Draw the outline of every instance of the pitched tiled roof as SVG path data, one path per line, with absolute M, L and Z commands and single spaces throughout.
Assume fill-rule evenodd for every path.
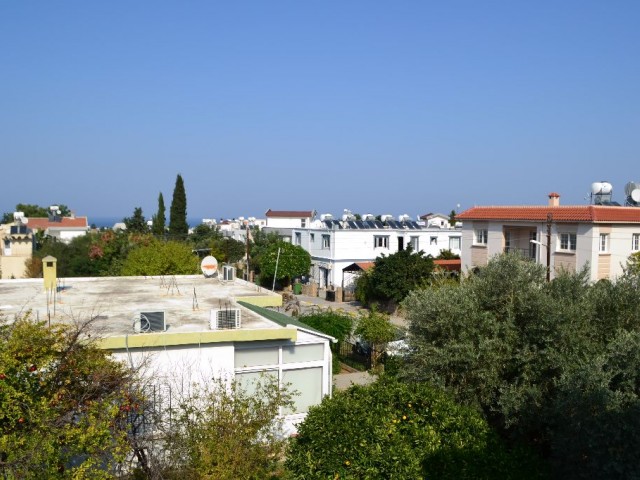
M 433 261 L 434 265 L 438 266 L 446 270 L 451 271 L 461 271 L 461 259 L 435 259 Z
M 306 218 L 313 217 L 315 212 L 313 211 L 275 211 L 270 209 L 266 212 L 266 216 L 272 218 L 276 217 L 281 218 Z
M 48 228 L 88 228 L 88 222 L 87 217 L 64 217 L 59 221 L 54 222 L 45 217 L 30 217 L 27 224 L 28 228 L 35 230 L 45 230 Z
M 632 207 L 588 205 L 581 206 L 485 206 L 473 207 L 455 217 L 459 220 L 492 220 L 515 221 L 532 221 L 539 222 L 548 220 L 546 216 L 550 213 L 554 222 L 608 223 L 640 223 L 640 208 Z

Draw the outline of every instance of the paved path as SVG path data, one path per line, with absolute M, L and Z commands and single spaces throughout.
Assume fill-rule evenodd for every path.
M 371 383 L 375 381 L 377 377 L 367 372 L 356 372 L 352 373 L 344 373 L 338 374 L 333 376 L 333 380 L 334 386 L 336 390 L 345 390 L 354 385 L 366 385 Z

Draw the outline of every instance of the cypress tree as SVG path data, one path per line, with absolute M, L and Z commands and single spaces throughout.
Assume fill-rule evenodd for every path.
M 123 223 L 125 223 L 128 232 L 133 233 L 143 233 L 148 231 L 147 224 L 141 207 L 135 207 L 132 217 L 127 217 L 123 219 Z
M 159 236 L 163 236 L 165 232 L 166 221 L 164 200 L 161 191 L 158 198 L 158 209 L 156 215 L 153 216 L 152 221 L 152 231 L 154 235 Z
M 183 179 L 179 173 L 176 179 L 170 211 L 169 232 L 172 236 L 182 238 L 186 237 L 188 233 L 187 214 L 187 202 Z

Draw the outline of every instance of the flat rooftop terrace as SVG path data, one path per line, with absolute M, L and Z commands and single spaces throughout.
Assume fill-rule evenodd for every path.
M 166 333 L 185 333 L 209 331 L 210 309 L 241 308 L 241 329 L 273 329 L 279 326 L 235 302 L 245 300 L 252 304 L 251 297 L 258 298 L 258 303 L 265 305 L 280 305 L 281 296 L 239 279 L 226 284 L 215 278 L 206 278 L 200 274 L 191 276 L 59 278 L 57 291 L 53 293 L 45 291 L 43 279 L 9 280 L 0 280 L 0 315 L 11 319 L 30 310 L 33 319 L 62 323 L 96 318 L 95 326 L 103 336 L 128 335 L 134 333 L 133 324 L 140 312 L 165 312 Z

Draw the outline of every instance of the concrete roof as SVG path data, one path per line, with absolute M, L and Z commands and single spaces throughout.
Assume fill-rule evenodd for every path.
M 227 306 L 241 309 L 241 330 L 271 329 L 282 328 L 275 323 L 237 304 L 234 300 L 259 298 L 257 303 L 273 305 L 282 303 L 280 296 L 242 280 L 236 280 L 232 283 L 223 284 L 217 279 L 206 278 L 200 275 L 190 276 L 65 278 L 59 280 L 59 291 L 56 295 L 55 309 L 44 288 L 43 279 L 9 280 L 0 280 L 0 314 L 12 319 L 13 315 L 31 310 L 34 319 L 47 320 L 50 313 L 52 321 L 67 322 L 98 317 L 95 326 L 101 336 L 107 337 L 133 334 L 133 323 L 136 315 L 145 311 L 164 311 L 167 325 L 167 333 L 211 332 L 209 326 L 210 310 Z

